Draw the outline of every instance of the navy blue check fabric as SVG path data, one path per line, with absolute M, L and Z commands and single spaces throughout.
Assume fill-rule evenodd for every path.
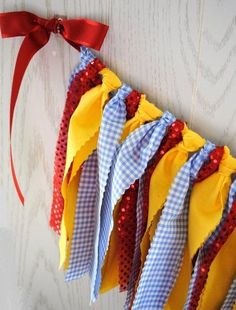
M 228 199 L 226 205 L 224 209 L 223 215 L 220 222 L 217 226 L 215 230 L 213 231 L 200 250 L 196 261 L 190 283 L 187 297 L 184 309 L 185 310 L 189 309 L 190 305 L 191 297 L 193 293 L 193 290 L 199 269 L 206 252 L 207 248 L 213 243 L 218 235 L 221 228 L 227 216 L 231 209 L 233 202 L 236 197 L 236 179 L 232 184 L 230 188 Z M 236 294 L 236 291 L 233 292 Z M 234 295 L 235 299 L 236 295 Z M 230 309 L 232 308 L 228 308 L 226 309 Z M 232 296 L 232 294 L 229 295 Z
M 66 272 L 65 280 L 67 281 L 74 280 L 79 278 L 85 274 L 90 270 L 91 259 L 93 254 L 93 248 L 95 228 L 95 211 L 97 192 L 98 161 L 97 160 L 97 151 L 95 150 L 92 155 L 90 155 L 86 162 L 83 165 L 82 170 L 77 197 L 76 208 L 75 213 L 73 234 L 71 246 L 69 266 Z
M 144 265 L 132 308 L 133 310 L 141 309 L 163 309 L 177 277 L 183 257 L 184 247 L 187 241 L 188 221 L 188 215 L 189 199 L 193 182 L 196 177 L 198 172 L 202 165 L 207 159 L 210 153 L 216 146 L 208 141 L 203 148 L 198 153 L 194 154 L 184 166 L 180 170 L 174 180 L 169 192 L 153 239 Z
M 162 140 L 166 132 L 166 128 L 175 121 L 175 117 L 168 111 L 163 114 L 160 120 L 151 122 L 140 127 L 130 134 L 123 143 L 119 150 L 113 164 L 107 185 L 101 209 L 100 224 L 97 229 L 95 246 L 93 267 L 91 271 L 92 278 L 91 285 L 91 300 L 94 301 L 97 297 L 101 282 L 101 270 L 103 262 L 108 246 L 109 239 L 113 225 L 113 219 L 112 214 L 116 204 L 126 190 L 138 179 L 142 176 L 149 160 L 150 160 L 159 147 Z
M 224 302 L 221 308 L 221 310 L 229 310 L 233 309 L 234 306 L 236 302 L 236 278 L 235 278 L 231 285 L 231 286 Z

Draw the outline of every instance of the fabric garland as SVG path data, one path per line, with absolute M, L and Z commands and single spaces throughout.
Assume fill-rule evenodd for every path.
M 236 159 L 231 156 L 228 146 L 217 146 L 189 129 L 184 121 L 180 121 L 168 111 L 163 112 L 147 100 L 145 95 L 123 82 L 95 56 L 88 48 L 100 49 L 108 29 L 107 25 L 86 19 L 43 18 L 25 11 L 0 13 L 0 29 L 3 38 L 24 36 L 17 58 L 13 78 L 10 105 L 10 165 L 16 190 L 22 205 L 24 198 L 15 171 L 11 141 L 15 106 L 23 77 L 32 58 L 49 41 L 51 33 L 58 34 L 81 53 L 81 62 L 72 73 L 69 83 L 66 100 L 57 141 L 54 165 L 53 194 L 49 224 L 59 237 L 60 265 L 66 272 L 65 281 L 75 280 L 88 273 L 91 278 L 90 298 L 93 303 L 99 295 L 119 285 L 121 291 L 127 290 L 125 309 L 141 310 L 145 309 L 186 310 L 213 310 L 217 309 L 228 310 L 236 308 L 236 265 L 233 250 L 236 246 L 236 209 L 235 188 Z

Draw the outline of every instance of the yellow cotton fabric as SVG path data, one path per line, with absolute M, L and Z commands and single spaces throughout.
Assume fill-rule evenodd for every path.
M 228 147 L 224 146 L 224 154 L 219 166 L 219 170 L 201 182 L 195 184 L 192 191 L 190 200 L 188 236 L 189 240 L 188 239 L 191 260 L 193 258 L 199 248 L 204 242 L 220 221 L 225 204 L 227 200 L 229 188 L 231 183 L 231 174 L 236 172 L 236 159 L 231 156 Z
M 113 230 L 110 237 L 109 248 L 106 255 L 103 266 L 102 271 L 102 280 L 101 284 L 100 293 L 103 293 L 117 286 L 119 282 L 119 260 L 117 248 L 117 236 L 116 221 L 118 214 L 117 209 L 118 211 L 118 204 L 114 210 L 113 218 L 114 220 L 114 225 Z M 147 101 L 145 95 L 141 95 L 140 103 L 134 117 L 126 122 L 121 138 L 121 142 L 133 131 L 145 123 L 156 119 L 161 116 L 163 112 L 151 103 Z
M 149 246 L 155 232 L 157 220 L 152 223 L 155 216 L 162 208 L 167 196 L 172 183 L 176 175 L 179 170 L 187 160 L 190 152 L 195 152 L 205 144 L 205 140 L 197 134 L 185 126 L 182 132 L 183 140 L 167 152 L 162 158 L 156 167 L 153 173 L 150 181 L 149 194 L 149 202 L 148 217 L 147 228 L 141 243 L 141 259 L 143 263 L 146 257 Z
M 60 267 L 64 267 L 65 270 L 68 266 L 70 247 L 70 242 L 72 238 L 73 228 L 73 223 L 76 201 L 79 179 L 78 173 L 82 164 L 95 149 L 96 149 L 99 130 L 104 106 L 109 97 L 109 93 L 121 86 L 121 82 L 119 79 L 111 70 L 105 68 L 100 71 L 102 78 L 102 84 L 95 87 L 86 92 L 81 98 L 78 106 L 74 112 L 70 120 L 67 149 L 66 164 L 62 188 L 62 193 L 64 200 L 64 208 L 61 226 L 61 234 L 59 243 L 60 253 Z
M 235 257 L 236 241 L 236 230 L 234 230 L 227 240 L 214 260 L 211 266 L 206 285 L 202 295 L 199 303 L 198 310 L 211 310 L 220 309 L 220 307 L 223 303 L 227 294 L 231 284 L 236 275 L 236 261 Z
M 106 254 L 102 270 L 102 280 L 100 289 L 100 293 L 104 293 L 109 290 L 117 286 L 119 282 L 119 258 L 117 248 L 118 241 L 118 237 L 117 233 L 112 233 L 117 231 L 117 221 L 114 221 L 114 225 L 113 230 L 110 237 L 110 242 L 109 249 Z M 114 213 L 114 218 L 118 218 L 118 207 L 116 206 L 113 213 Z
M 189 270 L 189 266 L 192 266 L 192 260 L 199 249 L 219 223 L 222 216 L 223 210 L 226 203 L 231 182 L 231 174 L 236 172 L 236 159 L 231 156 L 229 150 L 225 145 L 224 150 L 224 154 L 218 170 L 206 179 L 194 185 L 190 199 L 189 213 L 188 244 L 187 243 L 188 255 L 184 255 L 184 258 L 179 275 L 170 296 L 165 309 L 176 309 L 174 310 L 182 309 L 186 298 L 181 298 L 181 303 L 179 296 L 187 296 L 188 289 L 191 277 L 192 267 Z M 213 277 L 217 277 L 217 273 L 210 269 L 209 276 L 213 273 Z M 211 291 L 213 301 L 216 295 L 215 290 Z M 173 308 L 178 302 L 179 307 Z M 231 269 L 231 275 L 235 272 Z M 220 264 L 224 265 L 223 260 Z M 211 308 L 202 308 L 206 310 Z

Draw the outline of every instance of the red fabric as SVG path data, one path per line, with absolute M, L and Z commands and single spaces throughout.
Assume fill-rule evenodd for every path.
M 67 97 L 59 132 L 56 146 L 56 150 L 54 164 L 53 194 L 53 197 L 51 209 L 50 219 L 49 223 L 56 233 L 60 234 L 60 228 L 64 207 L 64 201 L 61 192 L 61 187 L 63 179 L 66 160 L 67 138 L 68 134 L 69 122 L 72 115 L 79 103 L 81 96 L 90 89 L 94 87 L 102 82 L 99 72 L 104 66 L 98 59 L 95 59 L 83 70 L 77 73 L 73 79 L 67 93 Z
M 53 18 L 48 20 L 28 12 L 22 11 L 20 12 L 14 12 L 0 13 L 0 24 L 1 34 L 3 38 L 19 36 L 23 36 L 25 37 L 19 50 L 15 66 L 11 92 L 10 111 L 10 161 L 13 180 L 20 200 L 24 205 L 24 197 L 20 188 L 15 172 L 14 164 L 13 160 L 11 142 L 12 124 L 17 97 L 24 74 L 29 63 L 36 52 L 48 43 L 51 32 L 58 33 L 71 45 L 78 50 L 79 50 L 81 44 L 99 50 L 102 44 L 108 30 L 108 26 L 97 22 L 85 19 L 81 19 L 63 20 L 59 18 Z
M 118 233 L 119 261 L 119 277 L 120 291 L 124 291 L 127 290 L 128 283 L 132 265 L 134 249 L 135 242 L 136 222 L 136 207 L 138 191 L 138 186 L 139 182 L 137 180 L 124 194 L 121 200 L 119 205 L 118 216 L 118 227 L 117 225 Z M 125 101 L 127 114 L 126 116 L 127 120 L 133 118 L 137 110 L 140 101 L 141 95 L 137 90 L 133 90 L 127 97 Z
M 119 205 L 118 224 L 117 228 L 118 230 L 118 235 L 119 257 L 119 283 L 121 292 L 127 290 L 132 266 L 134 252 L 135 246 L 136 222 L 136 208 L 138 192 L 139 185 L 139 181 L 137 179 L 124 194 Z
M 138 91 L 134 90 L 126 97 L 125 104 L 126 102 L 126 113 L 127 111 L 126 119 L 128 120 L 134 117 L 135 114 L 138 108 L 139 103 L 141 98 L 141 94 Z
M 210 154 L 209 156 L 209 160 L 203 164 L 197 175 L 197 177 L 194 183 L 203 181 L 205 179 L 216 171 L 218 170 L 219 164 L 223 156 L 224 152 L 224 147 L 221 147 L 217 146 Z

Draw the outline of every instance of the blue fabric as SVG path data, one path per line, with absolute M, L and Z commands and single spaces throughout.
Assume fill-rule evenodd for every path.
M 71 246 L 69 266 L 68 267 L 65 278 L 67 282 L 68 281 L 80 278 L 82 276 L 90 270 L 91 259 L 93 254 L 93 247 L 95 228 L 95 211 L 97 192 L 97 176 L 98 172 L 97 151 L 94 151 L 83 165 L 79 186 L 75 213 L 73 234 Z
M 112 215 L 114 207 L 125 191 L 133 183 L 142 176 L 149 160 L 150 160 L 158 148 L 165 134 L 167 128 L 176 118 L 169 112 L 165 112 L 159 121 L 154 121 L 144 125 L 137 129 L 128 136 L 122 145 L 117 151 L 117 155 L 113 163 L 102 204 L 101 210 L 100 225 L 97 227 L 93 267 L 91 271 L 91 275 L 92 279 L 91 284 L 91 300 L 94 301 L 97 297 L 101 282 L 101 270 L 103 262 L 108 246 L 109 239 L 113 225 L 113 219 Z M 102 169 L 100 174 L 103 174 Z
M 216 228 L 205 242 L 203 246 L 200 250 L 194 267 L 194 271 L 192 275 L 190 283 L 187 297 L 186 302 L 184 308 L 186 310 L 189 308 L 190 303 L 192 294 L 194 293 L 193 290 L 197 276 L 199 268 L 201 264 L 206 252 L 208 247 L 213 243 L 218 235 L 221 228 L 224 223 L 225 219 L 230 211 L 234 200 L 236 197 L 236 179 L 232 184 L 230 189 L 229 194 L 228 200 L 224 209 L 223 215 L 219 224 L 218 224 Z M 231 295 L 232 297 L 233 293 L 228 293 L 230 294 L 229 298 L 231 301 Z M 234 289 L 232 292 L 236 293 L 236 287 L 234 292 Z M 230 309 L 232 308 L 228 308 L 226 309 Z M 236 295 L 233 296 L 236 297 Z
M 96 210 L 97 214 L 96 222 L 97 226 L 97 230 L 95 236 L 93 261 L 90 272 L 91 277 L 93 277 L 92 274 L 93 267 L 97 263 L 96 259 L 98 255 L 98 240 L 100 223 L 102 215 L 101 214 L 101 208 L 108 178 L 113 161 L 119 147 L 120 138 L 126 121 L 126 109 L 125 98 L 131 93 L 132 89 L 127 85 L 123 84 L 121 88 L 117 91 L 116 95 L 112 98 L 106 106 L 104 110 L 103 115 L 101 126 L 99 134 L 97 150 L 98 150 L 99 184 L 99 188 L 97 204 Z
M 214 144 L 207 142 L 203 148 L 198 153 L 194 154 L 184 166 L 180 170 L 174 180 L 171 187 L 165 204 L 153 239 L 143 268 L 132 309 L 134 310 L 141 309 L 163 309 L 177 277 L 181 264 L 183 256 L 184 248 L 187 239 L 188 221 L 188 213 L 189 199 L 193 182 L 196 177 L 199 170 L 208 157 L 210 152 L 215 148 Z
M 95 216 L 95 210 L 94 212 L 97 189 L 97 154 L 95 151 L 85 163 L 81 175 L 79 187 L 75 213 L 73 234 L 72 238 L 70 259 L 68 268 L 65 275 L 66 282 L 80 277 L 90 270 L 91 258 L 93 249 L 92 245 L 94 240 Z M 80 51 L 80 62 L 72 72 L 69 82 L 69 87 L 77 73 L 86 68 L 87 66 L 95 57 L 88 48 L 81 46 Z

